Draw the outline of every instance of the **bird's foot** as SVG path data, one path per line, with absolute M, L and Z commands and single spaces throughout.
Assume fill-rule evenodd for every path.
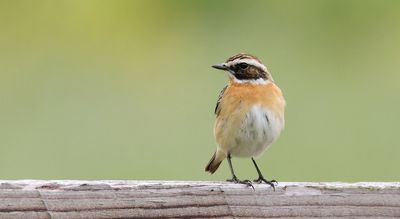
M 239 184 L 243 184 L 248 185 L 246 186 L 253 188 L 251 189 L 255 190 L 251 180 L 240 180 L 235 176 L 231 179 L 229 179 L 226 181 L 235 183 Z
M 254 182 L 258 183 L 262 183 L 264 182 L 272 187 L 274 190 L 275 192 L 275 184 L 278 185 L 278 182 L 276 180 L 272 180 L 270 181 L 266 180 L 263 176 L 259 176 L 259 178 L 254 180 Z

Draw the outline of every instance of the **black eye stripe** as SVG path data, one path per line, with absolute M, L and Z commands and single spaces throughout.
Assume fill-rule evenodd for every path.
M 249 65 L 246 63 L 239 63 L 238 66 L 242 69 L 246 69 Z

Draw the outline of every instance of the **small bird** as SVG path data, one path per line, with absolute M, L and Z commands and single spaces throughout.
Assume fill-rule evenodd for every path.
M 223 160 L 227 158 L 232 177 L 229 181 L 236 183 L 241 183 L 253 187 L 251 180 L 239 180 L 235 174 L 231 161 L 232 157 L 252 158 L 251 159 L 258 173 L 258 179 L 253 181 L 260 183 L 265 182 L 275 189 L 276 180 L 270 180 L 265 179 L 256 163 L 254 158 L 260 156 L 270 145 L 276 141 L 284 127 L 284 112 L 286 103 L 280 88 L 275 84 L 271 75 L 267 69 L 258 58 L 250 54 L 240 53 L 229 58 L 222 64 L 213 65 L 212 67 L 217 69 L 227 71 L 229 78 L 229 84 L 223 88 L 219 95 L 215 109 L 216 119 L 214 127 L 214 133 L 217 145 L 217 149 L 204 170 L 212 174 L 216 171 Z

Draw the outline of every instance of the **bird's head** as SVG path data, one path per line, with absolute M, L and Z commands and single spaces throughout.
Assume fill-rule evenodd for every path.
M 260 83 L 269 81 L 273 81 L 271 74 L 268 71 L 265 65 L 262 64 L 260 60 L 256 57 L 252 55 L 243 53 L 238 54 L 233 56 L 227 59 L 224 63 L 214 65 L 211 67 L 221 70 L 227 71 L 230 77 L 233 81 L 238 83 L 255 82 L 260 82 Z

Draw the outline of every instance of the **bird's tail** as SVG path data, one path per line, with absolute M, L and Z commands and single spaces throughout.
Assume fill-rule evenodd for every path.
M 207 172 L 210 172 L 212 174 L 217 170 L 223 160 L 225 159 L 226 155 L 223 153 L 217 150 L 212 157 L 205 168 L 206 173 Z

